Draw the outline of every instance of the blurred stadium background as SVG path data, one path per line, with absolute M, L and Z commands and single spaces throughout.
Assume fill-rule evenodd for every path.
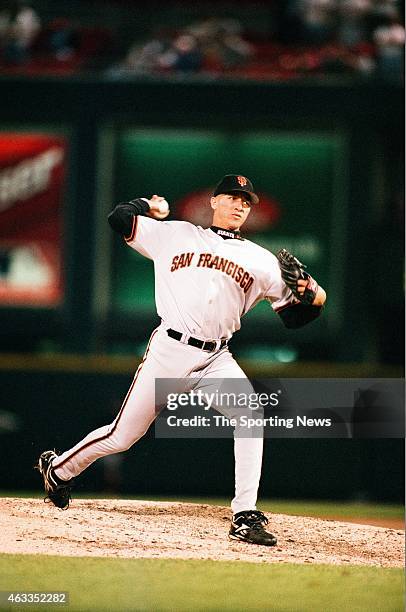
M 130 1 L 42 0 L 30 3 L 2 2 L 0 10 L 0 436 L 1 447 L 0 484 L 1 490 L 39 490 L 39 480 L 31 468 L 44 448 L 66 449 L 89 431 L 115 417 L 157 319 L 154 306 L 152 264 L 126 248 L 107 226 L 106 213 L 119 201 L 142 195 L 164 194 L 171 204 L 171 217 L 205 224 L 204 201 L 223 173 L 244 173 L 252 179 L 263 200 L 247 231 L 250 238 L 274 251 L 284 245 L 302 258 L 329 294 L 325 316 L 302 331 L 287 331 L 265 303 L 248 315 L 230 346 L 250 377 L 403 377 L 404 321 L 403 239 L 404 215 L 404 176 L 403 77 L 404 47 L 403 4 L 393 0 L 316 0 L 216 2 L 151 2 L 142 7 Z M 401 440 L 266 440 L 261 496 L 402 502 L 403 498 L 403 444 Z M 232 443 L 228 440 L 155 440 L 152 431 L 127 454 L 97 463 L 81 478 L 81 490 L 141 495 L 233 495 Z

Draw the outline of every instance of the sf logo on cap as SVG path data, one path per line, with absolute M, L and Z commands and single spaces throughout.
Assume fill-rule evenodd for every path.
M 241 176 L 237 176 L 238 183 L 243 187 L 247 185 L 247 179 L 245 177 Z

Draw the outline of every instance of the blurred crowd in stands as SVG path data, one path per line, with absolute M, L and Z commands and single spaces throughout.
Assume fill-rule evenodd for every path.
M 65 15 L 45 21 L 36 8 L 35 3 L 5 2 L 0 10 L 0 72 L 20 71 L 66 73 L 84 70 L 97 70 L 112 78 L 130 78 L 137 75 L 180 75 L 201 74 L 214 78 L 238 77 L 265 80 L 291 79 L 308 75 L 328 75 L 351 74 L 397 82 L 403 81 L 405 32 L 403 3 L 398 0 L 287 0 L 283 2 L 269 2 L 272 26 L 266 34 L 245 27 L 238 16 L 223 16 L 203 17 L 188 25 L 176 28 L 162 24 L 134 40 L 130 40 L 124 51 L 116 42 L 122 39 L 119 29 L 113 30 L 107 23 L 87 28 Z M 140 9 L 134 4 L 134 20 Z
M 403 73 L 405 30 L 399 4 L 393 0 L 290 0 L 279 7 L 275 27 L 271 37 L 264 38 L 244 30 L 239 20 L 231 18 L 211 18 L 197 22 L 175 33 L 158 30 L 143 45 L 137 42 L 132 45 L 123 61 L 111 69 L 110 73 L 119 76 L 144 73 L 202 73 L 225 76 L 229 75 L 262 79 L 286 79 L 302 75 L 347 74 L 377 75 L 387 79 L 401 80 Z
M 93 67 L 92 60 L 96 57 L 103 59 L 103 50 L 109 48 L 112 42 L 113 34 L 108 25 L 86 26 L 73 19 L 69 12 L 53 19 L 44 19 L 36 7 L 34 2 L 29 3 L 18 0 L 4 0 L 0 6 L 0 73 L 45 74 L 68 74 Z M 102 66 L 100 61 L 95 63 L 96 68 Z

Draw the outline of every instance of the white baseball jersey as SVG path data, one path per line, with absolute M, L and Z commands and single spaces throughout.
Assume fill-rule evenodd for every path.
M 233 357 L 226 344 L 213 351 L 206 351 L 173 338 L 166 331 L 170 328 L 185 335 L 204 340 L 228 339 L 240 326 L 241 317 L 263 299 L 269 300 L 274 311 L 297 301 L 282 279 L 276 257 L 266 250 L 247 240 L 232 237 L 225 239 L 211 229 L 204 229 L 187 222 L 154 220 L 148 217 L 134 216 L 131 234 L 126 240 L 131 247 L 155 262 L 155 292 L 157 311 L 163 322 L 154 332 L 118 415 L 112 423 L 94 430 L 81 441 L 58 457 L 53 464 L 57 476 L 65 480 L 75 477 L 100 457 L 126 450 L 142 436 L 156 417 L 155 379 L 171 379 L 182 385 L 183 378 L 190 380 L 194 391 L 218 389 L 218 379 L 231 380 L 234 388 L 236 379 L 241 380 L 248 396 L 253 390 L 244 373 Z M 256 501 L 261 472 L 263 439 L 243 429 L 237 424 L 234 430 L 235 480 L 235 495 L 231 504 L 234 513 L 256 508 Z M 230 418 L 238 417 L 237 407 L 212 406 L 217 410 Z
M 126 239 L 129 246 L 153 261 L 155 269 L 155 297 L 158 314 L 167 327 L 204 340 L 230 338 L 234 332 L 240 328 L 240 319 L 262 299 L 268 300 L 275 311 L 297 301 L 282 279 L 277 259 L 272 253 L 248 240 L 236 238 L 225 239 L 212 230 L 181 221 L 158 221 L 144 216 L 135 216 L 131 236 Z

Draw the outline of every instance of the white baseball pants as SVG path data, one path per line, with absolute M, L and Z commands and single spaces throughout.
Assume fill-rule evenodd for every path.
M 62 479 L 67 480 L 77 476 L 98 458 L 127 450 L 144 435 L 157 415 L 155 407 L 155 378 L 177 379 L 191 379 L 192 387 L 195 391 L 201 389 L 207 392 L 210 387 L 210 379 L 245 379 L 248 390 L 253 390 L 244 373 L 232 356 L 227 347 L 216 352 L 210 353 L 178 341 L 168 336 L 163 323 L 152 334 L 142 362 L 138 368 L 118 415 L 112 423 L 97 429 L 90 433 L 79 443 L 55 459 L 53 465 L 56 475 Z M 235 428 L 234 433 L 235 477 L 235 496 L 232 501 L 231 506 L 233 513 L 256 509 L 257 494 L 261 473 L 263 441 L 262 435 L 247 437 Z M 234 408 L 212 406 L 229 418 L 236 417 Z

